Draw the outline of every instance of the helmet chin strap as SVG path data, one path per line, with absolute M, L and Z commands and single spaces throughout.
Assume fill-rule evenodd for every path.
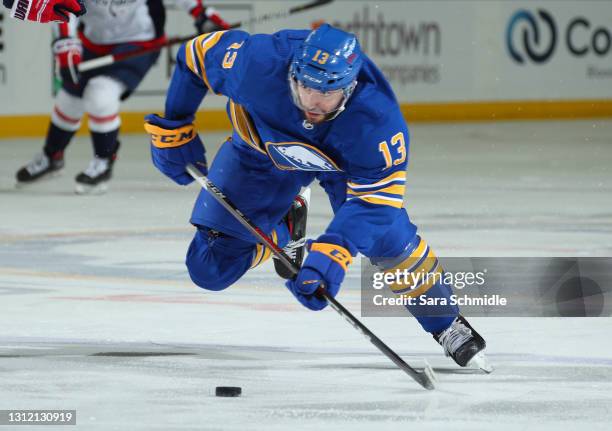
M 330 121 L 334 119 L 341 113 L 345 110 L 345 106 L 348 100 L 352 94 L 354 90 L 357 85 L 357 81 L 355 80 L 348 86 L 343 89 L 343 98 L 336 109 L 328 113 L 322 114 L 326 116 L 323 121 Z M 304 112 L 309 110 L 302 104 L 298 94 L 297 87 L 297 81 L 290 72 L 288 78 L 293 102 L 298 108 Z

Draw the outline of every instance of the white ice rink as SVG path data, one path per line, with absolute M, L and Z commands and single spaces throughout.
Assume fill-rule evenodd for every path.
M 187 222 L 199 186 L 178 187 L 160 175 L 151 164 L 145 135 L 123 136 L 123 145 L 109 194 L 100 197 L 74 195 L 73 176 L 87 165 L 92 152 L 88 137 L 78 138 L 67 151 L 64 176 L 21 190 L 14 189 L 14 172 L 43 146 L 40 140 L 0 140 L 0 409 L 77 409 L 77 426 L 60 429 L 129 430 L 399 430 L 609 430 L 612 422 L 612 318 L 474 318 L 470 320 L 488 342 L 487 352 L 496 369 L 492 375 L 457 368 L 412 318 L 363 318 L 363 322 L 411 364 L 427 358 L 439 376 L 438 390 L 425 392 L 401 372 L 331 309 L 316 313 L 302 308 L 279 281 L 270 263 L 248 274 L 234 286 L 220 293 L 205 292 L 191 284 L 182 261 L 194 230 Z M 520 122 L 413 126 L 406 204 L 413 220 L 440 256 L 612 256 L 612 121 L 579 121 L 575 122 Z M 324 192 L 315 186 L 308 236 L 317 236 L 332 216 Z M 359 269 L 355 266 L 337 299 L 359 316 Z M 215 398 L 215 385 L 242 386 L 241 398 Z M 211 156 L 225 134 L 202 135 Z

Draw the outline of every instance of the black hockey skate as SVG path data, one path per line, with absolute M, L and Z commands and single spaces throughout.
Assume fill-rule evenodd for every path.
M 42 152 L 35 156 L 33 160 L 19 170 L 16 174 L 17 186 L 21 186 L 26 184 L 30 184 L 42 179 L 58 175 L 60 171 L 64 168 L 64 164 L 63 151 L 59 151 L 49 156 Z
M 290 240 L 283 250 L 295 264 L 299 268 L 303 262 L 306 239 L 306 230 L 308 207 L 310 199 L 310 188 L 306 188 L 304 192 L 296 197 L 284 219 L 288 226 L 290 235 Z M 292 272 L 277 258 L 273 257 L 274 266 L 276 271 L 279 276 L 285 279 L 291 279 L 293 276 Z
M 117 143 L 117 148 L 110 158 L 102 158 L 95 156 L 86 169 L 75 177 L 76 185 L 75 192 L 78 194 L 104 194 L 108 189 L 108 183 L 112 176 L 113 165 L 117 157 L 117 152 L 119 147 L 119 143 Z
M 463 316 L 459 315 L 448 328 L 441 332 L 433 335 L 435 340 L 443 347 L 446 355 L 451 357 L 456 363 L 462 367 L 470 365 L 474 365 L 488 373 L 492 372 L 492 368 L 484 354 L 486 343 L 482 336 L 475 331 Z

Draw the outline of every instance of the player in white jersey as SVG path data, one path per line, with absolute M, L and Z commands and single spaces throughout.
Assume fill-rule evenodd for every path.
M 164 32 L 165 8 L 161 0 L 97 0 L 86 0 L 87 14 L 79 18 L 72 17 L 68 23 L 61 23 L 56 26 L 53 47 L 57 70 L 62 79 L 62 87 L 57 94 L 43 151 L 16 173 L 18 185 L 34 182 L 59 171 L 64 167 L 63 152 L 80 126 L 84 113 L 88 113 L 88 124 L 94 148 L 94 157 L 88 167 L 75 177 L 77 193 L 91 193 L 104 192 L 111 177 L 113 164 L 116 158 L 119 145 L 118 137 L 120 124 L 119 110 L 121 101 L 126 99 L 137 87 L 159 56 L 159 50 L 83 73 L 78 73 L 78 64 L 83 60 L 89 60 L 103 55 L 124 53 L 162 44 L 166 39 Z M 205 32 L 205 27 L 215 29 L 229 27 L 213 9 L 204 7 L 200 0 L 175 0 L 179 5 L 193 16 L 198 33 Z
M 70 13 L 79 16 L 85 14 L 86 10 L 82 0 L 3 0 L 3 5 L 10 10 L 10 17 L 17 19 L 43 23 L 52 22 L 68 22 Z

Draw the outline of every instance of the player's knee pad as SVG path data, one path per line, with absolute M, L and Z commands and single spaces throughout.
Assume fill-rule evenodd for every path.
M 117 129 L 120 125 L 119 109 L 121 96 L 125 90 L 125 85 L 115 79 L 105 76 L 98 76 L 88 81 L 83 94 L 84 107 L 89 115 L 89 127 L 92 132 L 106 133 Z
M 81 124 L 81 120 L 84 113 L 84 104 L 82 98 L 67 93 L 64 89 L 60 89 L 55 99 L 55 105 L 51 115 L 51 119 L 54 124 L 61 129 L 68 131 L 75 131 L 79 129 Z
M 190 277 L 195 284 L 207 290 L 220 291 L 235 283 L 250 267 L 253 260 L 255 245 L 238 239 L 214 232 L 206 228 L 200 228 L 196 233 L 187 252 L 186 263 Z

